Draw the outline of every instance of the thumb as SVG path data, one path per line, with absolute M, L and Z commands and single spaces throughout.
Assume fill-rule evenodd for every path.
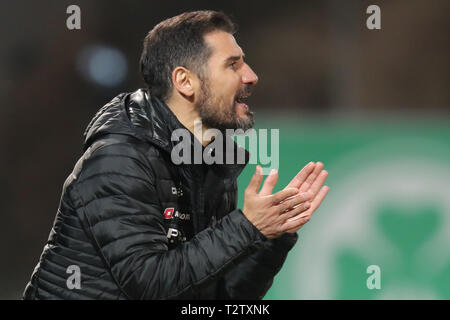
M 264 182 L 260 192 L 259 195 L 264 196 L 266 196 L 272 194 L 272 192 L 278 180 L 278 172 L 276 169 L 272 169 L 271 173 L 269 175 Z
M 258 164 L 256 167 L 256 170 L 250 181 L 246 190 L 249 192 L 256 194 L 258 192 L 261 182 L 263 178 L 262 173 L 262 169 Z

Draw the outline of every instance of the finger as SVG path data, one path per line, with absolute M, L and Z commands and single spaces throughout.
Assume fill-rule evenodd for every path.
M 322 170 L 324 165 L 323 164 L 322 162 L 317 162 L 315 167 L 313 171 L 307 178 L 304 183 L 303 183 L 299 189 L 299 191 L 303 191 L 302 192 L 309 190 L 310 187 Z
M 310 216 L 309 215 L 303 216 L 298 215 L 293 218 L 286 220 L 286 222 L 282 225 L 282 229 L 286 231 L 283 232 L 293 233 L 297 231 L 305 224 L 310 220 Z
M 311 211 L 311 214 L 315 212 L 322 202 L 328 193 L 329 189 L 329 186 L 323 186 L 320 190 L 316 196 L 313 200 L 310 207 L 309 211 Z
M 298 195 L 281 203 L 277 206 L 282 214 L 285 211 L 293 208 L 311 199 L 311 195 L 308 193 L 302 193 Z
M 256 167 L 256 170 L 249 183 L 247 187 L 246 191 L 253 194 L 257 194 L 258 191 L 262 180 L 263 178 L 262 173 L 262 169 L 258 164 Z
M 291 218 L 299 215 L 302 214 L 310 208 L 311 204 L 311 202 L 310 201 L 306 201 L 302 203 L 301 203 L 294 207 L 288 209 L 291 209 L 287 211 L 280 215 L 280 218 L 284 221 L 285 221 Z
M 259 191 L 259 195 L 264 196 L 272 194 L 272 192 L 278 180 L 279 174 L 278 176 L 278 172 L 276 169 L 272 169 L 272 170 L 269 175 L 264 182 L 263 187 L 262 186 L 260 193 Z
M 310 188 L 309 191 L 313 196 L 313 198 L 317 195 L 320 189 L 324 183 L 328 176 L 328 172 L 326 170 L 322 170 L 320 174 L 319 174 L 317 178 L 313 183 Z
M 300 222 L 302 223 L 300 223 L 295 227 L 285 232 L 287 233 L 291 233 L 291 234 L 295 233 L 310 221 L 310 219 L 305 217 L 304 219 L 303 217 L 303 221 Z
M 286 188 L 288 189 L 284 189 L 274 194 L 269 196 L 271 200 L 272 204 L 278 204 L 282 201 L 297 194 L 298 193 L 298 189 L 296 188 Z
M 309 162 L 290 182 L 286 187 L 287 188 L 293 187 L 298 188 L 299 188 L 306 179 L 313 171 L 315 167 L 316 164 L 313 162 Z
M 309 209 L 306 211 L 294 217 L 288 219 L 288 221 L 295 221 L 295 220 L 304 218 L 307 216 L 311 216 L 318 208 L 327 194 L 329 190 L 329 186 L 323 186 L 317 195 L 313 200 Z

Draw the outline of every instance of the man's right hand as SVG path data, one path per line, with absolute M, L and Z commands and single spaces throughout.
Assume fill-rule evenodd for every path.
M 293 223 L 287 223 L 288 219 L 295 216 L 308 209 L 311 204 L 308 200 L 313 196 L 308 192 L 300 193 L 298 188 L 286 188 L 274 194 L 263 195 L 258 192 L 263 176 L 261 167 L 257 165 L 256 171 L 244 193 L 244 201 L 243 212 L 247 219 L 267 238 L 275 238 L 294 228 Z M 308 217 L 304 219 L 299 219 L 294 222 L 300 226 L 307 222 Z M 265 189 L 266 179 L 262 189 Z

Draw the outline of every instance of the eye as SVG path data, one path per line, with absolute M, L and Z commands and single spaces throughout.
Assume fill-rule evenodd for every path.
M 237 64 L 236 60 L 235 62 L 232 62 L 229 66 L 233 68 L 233 70 L 236 66 Z

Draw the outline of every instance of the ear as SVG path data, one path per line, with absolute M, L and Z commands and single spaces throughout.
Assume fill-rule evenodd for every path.
M 178 67 L 173 70 L 172 75 L 172 81 L 174 88 L 175 89 L 181 94 L 185 96 L 190 97 L 194 95 L 194 83 L 193 74 L 187 69 L 183 67 Z

